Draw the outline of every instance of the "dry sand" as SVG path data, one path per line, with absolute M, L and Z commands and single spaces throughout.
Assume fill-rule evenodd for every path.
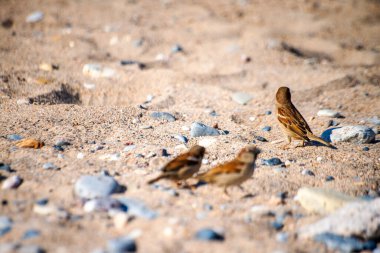
M 0 214 L 13 218 L 13 230 L 0 238 L 0 243 L 19 242 L 24 231 L 31 228 L 41 230 L 41 236 L 21 242 L 39 245 L 48 252 L 86 252 L 105 247 L 107 240 L 141 230 L 142 234 L 136 240 L 140 252 L 329 252 L 324 246 L 311 241 L 297 239 L 294 234 L 300 226 L 318 218 L 310 215 L 292 198 L 301 186 L 312 186 L 332 189 L 354 196 L 379 193 L 380 163 L 380 143 L 368 144 L 339 143 L 336 150 L 314 145 L 286 150 L 270 142 L 283 138 L 274 115 L 264 115 L 274 109 L 274 95 L 278 87 L 285 85 L 291 88 L 294 102 L 317 135 L 326 130 L 329 119 L 315 116 L 320 108 L 337 110 L 346 117 L 336 120 L 341 126 L 363 124 L 373 127 L 366 119 L 380 114 L 380 1 L 159 1 L 76 1 L 60 0 L 50 1 L 2 0 L 0 4 L 0 22 L 10 18 L 14 23 L 10 28 L 0 27 L 0 137 L 0 162 L 12 165 L 13 173 L 0 172 L 3 178 L 16 174 L 25 180 L 17 190 L 0 191 Z M 253 141 L 255 135 L 265 137 L 269 142 L 255 141 L 263 151 L 260 158 L 267 159 L 273 157 L 293 161 L 284 173 L 275 173 L 272 167 L 258 165 L 253 177 L 244 184 L 245 191 L 230 189 L 230 199 L 223 195 L 221 189 L 206 185 L 193 191 L 178 189 L 178 198 L 146 185 L 146 181 L 157 175 L 160 165 L 184 150 L 173 136 L 179 133 L 189 138 L 188 147 L 205 139 L 216 139 L 208 148 L 207 165 L 202 166 L 202 171 L 217 163 L 232 159 L 238 150 Z M 106 213 L 85 213 L 73 192 L 75 181 L 83 174 L 96 174 L 105 169 L 128 190 L 119 195 L 139 198 L 160 215 L 154 220 L 136 218 L 121 229 L 116 229 Z M 275 218 L 268 216 L 256 218 L 250 210 L 255 205 L 268 206 L 274 213 L 291 211 L 293 215 L 286 218 L 283 230 L 290 235 L 286 243 L 276 241 L 277 232 L 269 225 Z M 36 214 L 32 209 L 35 200 L 47 197 L 50 203 L 60 206 L 79 219 L 59 220 Z M 226 136 L 191 138 L 188 128 L 195 120 L 230 132 Z M 205 227 L 223 229 L 225 242 L 200 242 L 192 238 L 196 230 Z M 46 146 L 41 149 L 14 149 L 15 143 L 5 137 L 11 133 L 44 141 Z M 116 70 L 111 78 L 94 78 L 81 73 L 86 63 L 95 63 Z M 169 57 L 166 63 L 147 64 L 142 70 L 135 65 L 120 66 L 120 60 L 135 60 L 147 63 L 154 62 L 157 57 Z M 173 122 L 158 121 L 149 117 L 152 111 L 170 112 L 178 119 Z M 240 105 L 230 98 L 237 91 L 251 94 L 254 98 L 246 105 Z M 43 20 L 32 24 L 24 21 L 28 15 L 37 9 L 44 13 Z M 62 137 L 72 143 L 62 153 L 51 147 Z M 284 205 L 277 205 L 271 200 L 280 192 L 289 192 Z M 57 65 L 58 69 L 47 71 L 40 70 L 39 65 L 44 62 Z M 104 155 L 120 153 L 120 159 L 113 161 L 101 159 Z M 60 167 L 59 171 L 42 169 L 47 161 Z M 139 108 L 149 94 L 155 96 L 145 109 Z M 185 51 L 170 53 L 174 44 L 180 44 Z M 303 168 L 312 170 L 316 176 L 301 175 Z M 129 152 L 122 152 L 129 142 L 137 147 Z M 161 157 L 161 149 L 166 148 L 171 157 Z M 204 211 L 205 202 L 213 206 L 212 211 Z M 29 99 L 33 104 L 19 104 L 21 99 Z M 336 180 L 326 183 L 325 176 L 333 176 Z M 261 131 L 264 126 L 272 126 L 271 132 Z M 87 89 L 83 83 L 96 85 L 94 89 Z M 79 152 L 84 154 L 84 159 L 76 159 Z M 93 152 L 98 144 L 105 148 Z M 211 109 L 219 116 L 209 116 Z M 171 186 L 170 182 L 162 181 L 162 185 Z M 157 157 L 147 158 L 152 151 Z M 297 219 L 298 213 L 306 218 Z M 362 150 L 366 145 L 370 151 Z

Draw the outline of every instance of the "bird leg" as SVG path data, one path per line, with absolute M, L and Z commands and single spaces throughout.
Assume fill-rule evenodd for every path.
M 227 187 L 224 187 L 224 194 L 229 197 L 230 197 L 227 190 Z
M 287 143 L 281 147 L 281 148 L 285 150 L 285 149 L 289 149 L 289 145 L 291 144 L 291 137 L 289 136 L 287 136 Z
M 244 192 L 246 190 L 240 185 L 238 185 L 238 188 L 242 191 Z

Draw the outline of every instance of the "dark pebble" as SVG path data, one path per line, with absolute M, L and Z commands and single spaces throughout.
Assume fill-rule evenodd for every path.
M 162 156 L 165 157 L 171 156 L 170 155 L 167 151 L 166 149 L 162 149 Z
M 332 176 L 326 176 L 325 181 L 327 182 L 335 180 L 336 179 Z
M 47 199 L 49 198 L 41 198 L 43 199 L 36 200 L 35 204 L 36 203 L 38 205 L 39 205 L 43 206 L 47 204 L 49 200 Z
M 211 111 L 209 114 L 209 115 L 214 117 L 219 116 L 215 111 Z
M 280 231 L 284 226 L 283 222 L 279 221 L 275 220 L 277 221 L 272 222 L 271 225 L 276 231 Z
M 179 52 L 183 52 L 183 47 L 181 45 L 177 44 L 175 44 L 171 49 L 172 52 L 175 53 Z
M 285 200 L 288 196 L 288 192 L 280 192 L 277 194 L 277 198 L 278 196 L 281 200 Z
M 271 131 L 271 127 L 269 126 L 264 126 L 266 127 L 262 128 L 263 131 L 267 131 L 267 132 Z
M 317 235 L 314 237 L 314 241 L 323 243 L 331 250 L 338 250 L 342 252 L 354 252 L 366 250 L 372 250 L 376 248 L 376 242 L 370 240 L 368 241 L 364 241 L 364 242 L 356 238 L 352 237 L 346 237 L 331 233 L 324 233 Z
M 271 158 L 269 159 L 262 159 L 261 162 L 262 165 L 270 166 L 274 166 L 282 164 L 282 161 L 278 158 Z
M 137 247 L 136 243 L 133 239 L 127 238 L 118 238 L 108 241 L 107 246 L 107 252 L 114 253 L 120 253 L 135 252 L 137 251 Z
M 64 151 L 64 148 L 62 146 L 54 145 L 53 148 L 58 151 Z
M 310 170 L 306 169 L 305 169 L 303 170 L 302 170 L 301 174 L 304 175 L 311 176 L 315 176 L 314 172 Z
M 369 151 L 369 147 L 365 147 L 364 146 L 363 151 Z
M 327 127 L 336 126 L 338 126 L 340 123 L 334 120 L 329 120 L 327 124 Z
M 40 236 L 40 234 L 41 234 L 39 230 L 31 229 L 30 229 L 26 231 L 25 232 L 22 237 L 22 240 L 28 239 Z
M 263 137 L 259 136 L 255 136 L 255 139 L 262 142 L 268 142 L 268 140 Z
M 8 172 L 12 172 L 12 170 L 9 164 L 6 164 L 0 163 L 0 170 Z
M 195 235 L 195 238 L 199 240 L 210 241 L 222 241 L 224 240 L 224 236 L 216 232 L 213 229 L 207 228 L 199 230 L 198 230 Z
M 67 146 L 71 145 L 71 143 L 65 140 L 61 140 L 63 141 L 58 141 L 56 144 L 56 146 Z M 94 141 L 93 141 L 94 143 L 96 142 Z
M 271 111 L 267 111 L 266 110 L 265 115 L 271 115 L 273 113 Z
M 4 20 L 3 20 L 1 24 L 3 25 L 1 26 L 7 29 L 10 29 L 13 25 L 13 20 L 9 18 L 8 18 Z
M 139 63 L 133 60 L 123 60 L 121 61 L 120 62 L 120 63 L 122 66 L 127 65 L 137 64 Z

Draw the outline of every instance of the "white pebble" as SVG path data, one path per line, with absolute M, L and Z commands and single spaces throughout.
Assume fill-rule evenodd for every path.
M 77 154 L 77 159 L 83 159 L 84 158 L 84 154 L 80 152 Z
M 321 157 L 317 157 L 317 160 L 316 158 L 317 162 L 320 162 L 324 159 Z
M 89 90 L 91 90 L 95 88 L 95 84 L 91 83 L 85 83 L 83 84 L 84 88 L 85 88 Z
M 6 190 L 7 189 L 14 189 L 18 188 L 21 184 L 22 182 L 22 178 L 17 175 L 10 177 L 5 180 L 2 185 L 2 189 Z

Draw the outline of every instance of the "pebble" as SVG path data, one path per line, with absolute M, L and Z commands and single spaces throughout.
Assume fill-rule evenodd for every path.
M 328 109 L 322 109 L 317 112 L 317 116 L 325 117 L 338 118 L 342 118 L 343 116 L 338 112 Z
M 269 141 L 265 138 L 261 136 L 255 136 L 254 138 L 259 141 L 263 142 L 267 142 Z
M 321 157 L 317 157 L 317 160 L 316 158 L 317 162 L 320 162 L 324 159 Z
M 345 195 L 341 193 L 326 189 L 318 188 L 314 188 L 304 187 L 299 189 L 295 198 L 301 205 L 304 208 L 310 213 L 325 214 L 330 213 L 353 201 L 360 201 L 360 199 Z
M 168 149 L 162 149 L 161 152 L 161 156 L 165 157 L 169 157 L 170 155 L 167 150 Z
M 25 231 L 22 237 L 22 240 L 34 238 L 40 236 L 40 234 L 41 234 L 39 230 L 34 229 L 30 229 L 26 231 Z
M 188 141 L 188 140 L 185 136 L 178 134 L 174 135 L 173 137 L 183 143 L 187 143 Z
M 271 226 L 277 231 L 281 230 L 284 226 L 283 222 L 278 220 L 275 220 L 275 221 L 271 223 Z
M 118 200 L 126 209 L 128 214 L 131 215 L 144 218 L 149 219 L 149 220 L 154 219 L 158 216 L 157 212 L 149 208 L 145 205 L 145 203 L 140 200 L 130 198 L 122 197 L 123 198 L 118 198 Z
M 93 83 L 89 83 L 85 82 L 84 84 L 83 82 L 83 87 L 86 89 L 91 90 L 95 89 L 96 85 Z
M 370 143 L 374 141 L 375 139 L 375 135 L 374 131 L 370 128 L 366 126 L 356 125 L 358 126 L 346 126 L 338 128 L 335 128 L 329 129 L 324 132 L 323 133 L 321 137 L 326 140 L 328 141 L 330 140 L 335 143 L 342 142 L 348 142 L 361 144 Z
M 136 147 L 136 145 L 131 144 L 133 145 L 128 145 L 124 147 L 123 152 L 129 152 L 135 149 Z
M 12 176 L 3 181 L 2 188 L 4 190 L 11 189 L 15 189 L 19 187 L 22 183 L 23 182 L 22 178 L 17 175 L 13 175 L 15 176 Z
M 52 163 L 48 162 L 48 163 L 43 164 L 43 169 L 48 170 L 57 170 L 60 168 Z
M 190 131 L 190 128 L 187 126 L 183 126 L 180 128 L 184 131 Z
M 100 160 L 112 161 L 116 161 L 120 159 L 121 157 L 120 153 L 115 153 L 111 154 L 104 154 L 100 156 L 99 157 Z
M 268 159 L 261 159 L 261 165 L 272 166 L 274 166 L 282 164 L 282 161 L 278 158 L 272 158 Z
M 77 159 L 83 159 L 85 155 L 81 152 L 80 151 L 77 155 Z
M 30 104 L 30 100 L 27 98 L 22 98 L 20 99 L 19 99 L 15 102 L 19 105 L 25 105 Z
M 167 112 L 152 112 L 150 115 L 152 118 L 161 120 L 165 120 L 170 122 L 174 122 L 176 119 L 173 115 Z
M 203 228 L 205 229 L 201 229 L 196 232 L 195 237 L 197 240 L 208 241 L 224 241 L 224 236 L 221 234 L 217 232 L 212 229 L 208 228 Z
M 6 164 L 0 163 L 0 171 L 12 172 L 12 170 L 9 164 Z
M 55 150 L 63 152 L 64 150 L 65 149 L 61 146 L 54 145 L 53 147 Z
M 365 151 L 369 151 L 370 150 L 369 147 L 365 147 L 361 150 Z
M 235 92 L 237 93 L 233 93 L 232 96 L 231 96 L 234 101 L 242 105 L 246 105 L 247 103 L 253 99 L 253 98 L 250 94 L 242 92 Z
M 48 204 L 49 200 L 46 198 L 41 198 L 43 199 L 36 200 L 35 204 L 43 206 Z
M 276 241 L 283 243 L 287 242 L 289 237 L 289 234 L 285 232 L 279 232 L 281 233 L 277 233 L 276 236 Z
M 133 252 L 137 252 L 137 246 L 136 241 L 127 236 L 124 237 L 121 237 L 110 240 L 107 243 L 107 253 L 122 253 Z
M 320 234 L 319 234 L 314 237 L 315 242 L 320 242 L 325 244 L 330 250 L 337 250 L 341 252 L 357 252 L 365 250 L 370 250 L 370 251 L 376 248 L 376 242 L 374 241 L 366 241 L 364 242 L 354 237 L 346 237 L 338 235 L 328 232 Z
M 44 17 L 44 16 L 43 12 L 39 11 L 36 11 L 30 14 L 26 17 L 26 22 L 29 23 L 35 23 L 41 21 Z
M 112 209 L 123 210 L 122 205 L 118 200 L 107 197 L 102 197 L 100 198 L 92 199 L 88 201 L 84 204 L 83 208 L 85 212 L 106 212 Z
M 116 180 L 111 177 L 107 176 L 102 176 L 84 175 L 79 178 L 75 184 L 75 192 L 77 196 L 82 198 L 89 199 L 104 197 L 106 197 L 118 191 L 119 186 Z
M 329 120 L 327 124 L 327 127 L 336 126 L 338 126 L 340 123 L 334 120 Z
M 12 230 L 12 226 L 13 222 L 12 221 L 9 217 L 5 216 L 0 216 L 0 237 L 6 234 Z
M 111 78 L 115 76 L 116 75 L 116 71 L 114 69 L 106 67 L 104 67 L 99 64 L 94 64 L 90 63 L 92 64 L 86 64 L 83 66 L 82 73 L 85 75 L 95 78 L 100 78 L 98 77 L 107 78 Z
M 266 126 L 262 128 L 262 130 L 267 132 L 271 131 L 271 127 L 270 126 Z
M 194 122 L 191 126 L 191 128 L 190 133 L 191 137 L 210 136 L 215 136 L 220 135 L 219 131 L 216 129 L 203 124 L 204 123 Z
M 171 48 L 171 52 L 174 53 L 183 52 L 183 49 L 181 45 L 177 44 L 176 44 Z
M 268 110 L 268 111 L 265 112 L 265 115 L 271 115 L 272 113 L 272 112 Z
M 138 128 L 144 130 L 148 129 L 152 129 L 154 128 L 150 125 L 143 125 L 145 126 L 141 126 Z
M 325 181 L 328 182 L 333 181 L 336 179 L 332 176 L 326 176 Z
M 315 176 L 314 172 L 308 169 L 303 169 L 301 173 L 302 175 L 309 176 Z
M 9 134 L 11 135 L 7 135 L 7 139 L 8 139 L 12 141 L 18 141 L 22 139 L 23 139 L 23 137 L 19 135 L 15 134 Z

